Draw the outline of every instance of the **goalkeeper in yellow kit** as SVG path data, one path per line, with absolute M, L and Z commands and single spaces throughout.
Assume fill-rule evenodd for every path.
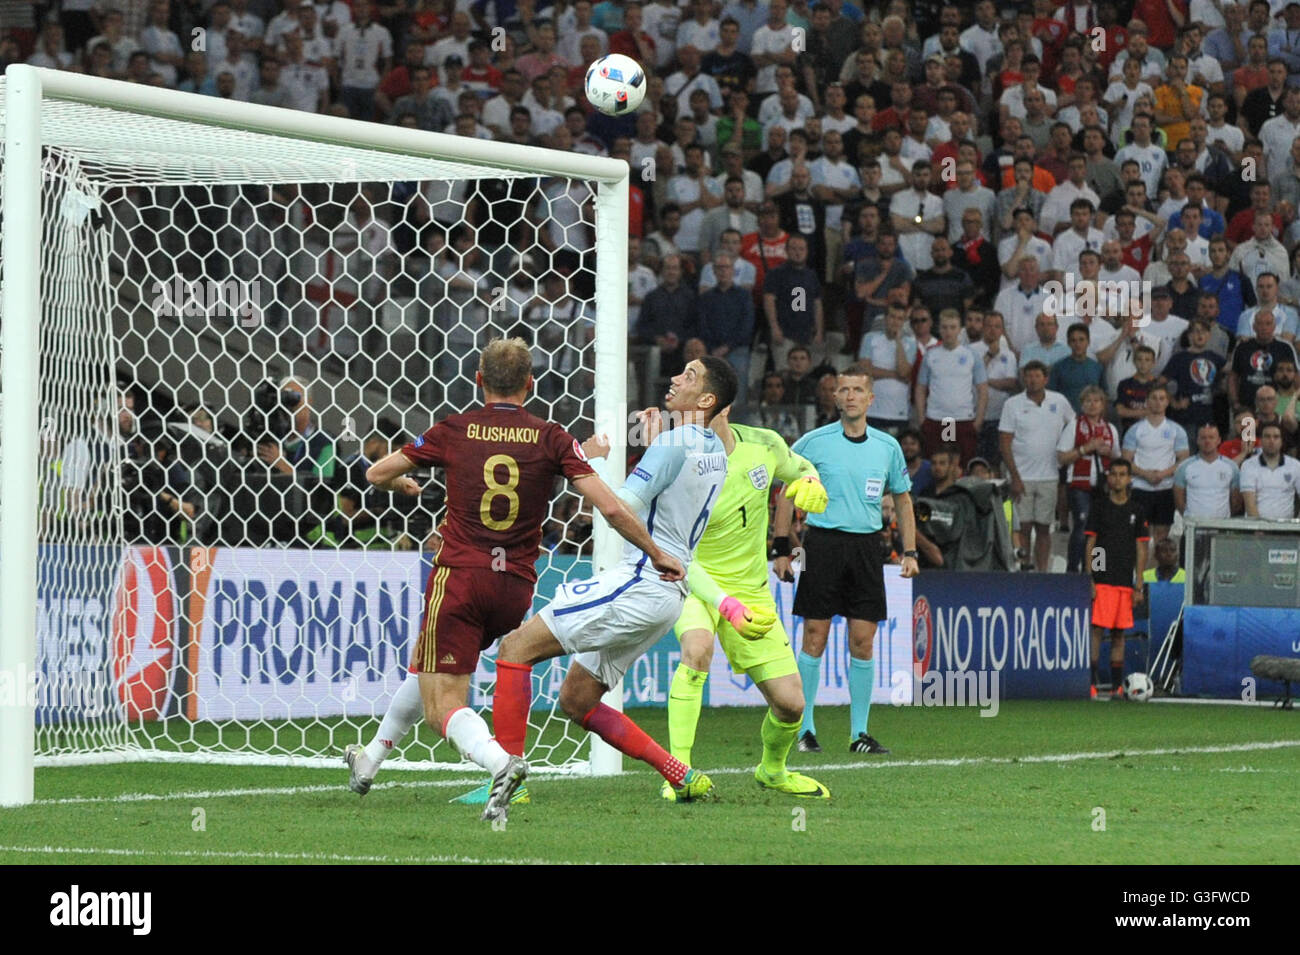
M 782 437 L 769 429 L 730 424 L 724 411 L 711 425 L 723 439 L 728 455 L 727 476 L 689 570 L 690 593 L 675 627 L 683 656 L 672 680 L 667 703 L 671 754 L 689 765 L 716 633 L 734 672 L 749 675 L 769 705 L 761 727 L 762 759 L 754 774 L 761 787 L 801 797 L 830 798 L 829 790 L 815 779 L 787 770 L 786 759 L 800 729 L 804 701 L 802 686 L 790 641 L 778 617 L 769 585 L 768 550 L 769 492 L 772 482 L 784 482 L 796 508 L 816 513 L 827 508 L 827 495 L 812 464 L 791 451 Z M 667 785 L 661 790 L 664 799 L 676 800 L 677 792 Z

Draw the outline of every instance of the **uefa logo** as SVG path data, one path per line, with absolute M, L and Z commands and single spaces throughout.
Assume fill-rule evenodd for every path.
M 126 548 L 115 600 L 112 621 L 113 674 L 118 696 L 130 721 L 156 720 L 166 712 L 175 658 L 175 631 L 179 609 L 172 585 L 171 562 L 166 549 L 153 547 Z

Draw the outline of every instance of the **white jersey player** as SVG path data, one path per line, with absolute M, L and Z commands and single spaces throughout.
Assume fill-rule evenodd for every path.
M 677 790 L 679 802 L 712 795 L 712 784 L 708 777 L 671 756 L 625 715 L 600 702 L 604 693 L 617 684 L 635 660 L 674 626 L 687 592 L 682 575 L 655 573 L 642 551 L 629 546 L 619 564 L 589 580 L 561 586 L 551 604 L 502 640 L 497 663 L 497 681 L 493 704 L 493 721 L 497 742 L 517 759 L 495 776 L 483 818 L 504 818 L 511 798 L 528 771 L 522 755 L 531 698 L 531 668 L 536 662 L 571 653 L 574 659 L 560 691 L 560 706 L 569 718 L 628 755 L 653 765 Z M 706 527 L 726 474 L 726 453 L 722 441 L 707 424 L 735 398 L 737 377 L 725 359 L 707 356 L 690 362 L 668 391 L 666 409 L 681 421 L 677 429 L 655 436 L 640 463 L 616 494 L 643 518 L 656 546 L 681 562 L 684 571 Z M 642 415 L 643 424 L 657 423 L 657 411 Z

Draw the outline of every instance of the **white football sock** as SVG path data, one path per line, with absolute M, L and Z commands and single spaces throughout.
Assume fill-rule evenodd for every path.
M 510 757 L 491 735 L 488 725 L 480 715 L 469 707 L 463 707 L 453 713 L 447 722 L 446 736 L 461 754 L 467 757 L 494 775 L 502 769 Z
M 368 758 L 379 764 L 391 753 L 395 743 L 404 738 L 424 717 L 424 709 L 417 675 L 408 673 L 389 705 L 374 739 L 364 747 Z

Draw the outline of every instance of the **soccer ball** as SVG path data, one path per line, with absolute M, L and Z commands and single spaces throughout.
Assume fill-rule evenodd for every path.
M 616 116 L 635 111 L 644 99 L 647 85 L 645 72 L 636 61 L 622 54 L 609 54 L 593 62 L 586 73 L 585 89 L 588 100 L 599 111 L 607 115 Z
M 1145 673 L 1131 673 L 1126 676 L 1124 682 L 1124 691 L 1128 699 L 1138 702 L 1144 702 L 1149 700 L 1153 694 L 1154 688 L 1152 681 Z

